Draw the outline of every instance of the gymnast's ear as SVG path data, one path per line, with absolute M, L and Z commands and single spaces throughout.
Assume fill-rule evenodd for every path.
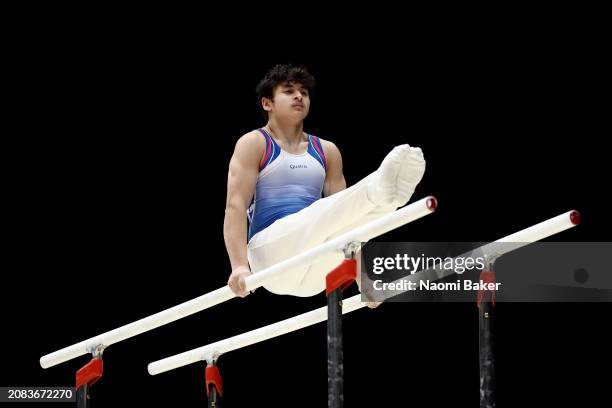
M 270 112 L 272 109 L 273 101 L 269 98 L 263 97 L 260 102 L 261 102 L 262 109 L 267 112 Z

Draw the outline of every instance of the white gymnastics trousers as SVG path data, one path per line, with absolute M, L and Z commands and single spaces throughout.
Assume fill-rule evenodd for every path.
M 374 173 L 372 173 L 351 187 L 316 201 L 300 211 L 277 220 L 272 224 L 252 237 L 248 244 L 248 259 L 251 271 L 255 273 L 321 244 L 339 235 L 376 219 L 395 210 L 396 206 L 378 206 L 370 201 L 367 195 L 367 187 Z M 266 289 L 275 294 L 284 294 L 304 297 L 316 295 L 325 289 L 325 276 L 343 261 L 344 253 L 331 253 L 325 256 L 286 271 L 277 279 L 264 285 Z

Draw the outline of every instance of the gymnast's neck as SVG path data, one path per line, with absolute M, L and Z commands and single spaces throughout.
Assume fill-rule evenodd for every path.
M 282 121 L 276 118 L 270 118 L 266 126 L 267 129 L 270 129 L 274 137 L 282 142 L 285 146 L 292 147 L 298 146 L 304 140 L 305 136 L 303 130 L 303 121 L 296 122 L 286 121 Z

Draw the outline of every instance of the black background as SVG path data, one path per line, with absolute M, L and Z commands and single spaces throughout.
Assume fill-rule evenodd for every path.
M 254 86 L 270 67 L 282 61 L 305 65 L 318 80 L 305 130 L 335 142 L 343 154 L 345 178 L 350 186 L 374 170 L 392 147 L 403 142 L 422 147 L 427 161 L 427 172 L 413 199 L 432 194 L 440 200 L 438 212 L 378 239 L 384 241 L 491 241 L 574 208 L 583 214 L 583 223 L 550 239 L 562 241 L 608 241 L 609 216 L 602 196 L 609 183 L 608 153 L 602 141 L 611 133 L 599 127 L 607 112 L 602 103 L 604 56 L 588 37 L 549 35 L 476 42 L 449 37 L 427 47 L 414 38 L 395 37 L 388 47 L 339 39 L 330 42 L 326 52 L 262 41 L 258 46 L 241 48 L 208 34 L 198 39 L 139 31 L 110 36 L 107 31 L 82 35 L 57 27 L 52 32 L 21 32 L 22 45 L 14 44 L 10 82 L 15 89 L 6 112 L 11 122 L 3 151 L 9 212 L 4 214 L 13 226 L 6 245 L 8 264 L 2 279 L 3 353 L 0 385 L 72 385 L 75 371 L 89 360 L 86 356 L 43 371 L 38 362 L 42 355 L 186 301 L 224 285 L 230 272 L 222 235 L 228 163 L 238 136 L 264 124 L 255 109 Z M 375 310 L 362 309 L 345 318 L 345 406 L 476 406 L 478 399 L 478 314 L 475 304 L 388 303 Z M 609 304 L 499 304 L 497 308 L 497 400 L 499 406 L 552 405 L 575 400 L 586 407 L 606 397 L 605 375 L 594 372 L 610 368 Z M 93 407 L 146 406 L 204 407 L 203 363 L 155 376 L 147 375 L 147 363 L 325 305 L 325 297 L 299 298 L 276 296 L 261 289 L 246 299 L 234 300 L 110 347 L 105 352 L 105 374 L 92 391 Z M 224 355 L 219 362 L 224 382 L 225 406 L 326 406 L 326 327 L 321 324 Z

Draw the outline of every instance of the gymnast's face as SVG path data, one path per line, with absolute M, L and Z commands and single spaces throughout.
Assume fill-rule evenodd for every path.
M 308 114 L 310 105 L 310 99 L 308 90 L 302 84 L 294 82 L 284 82 L 277 86 L 274 91 L 274 97 L 273 101 L 264 101 L 264 108 L 271 114 L 280 119 L 298 122 L 304 120 Z

